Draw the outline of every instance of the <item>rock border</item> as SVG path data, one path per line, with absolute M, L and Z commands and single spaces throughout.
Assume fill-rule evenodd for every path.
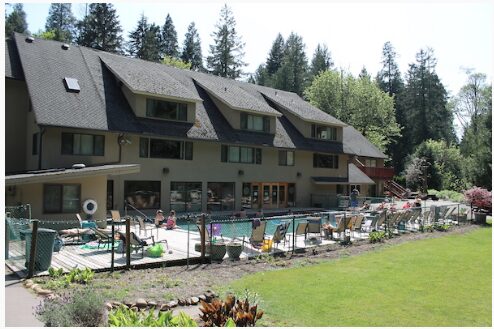
M 167 311 L 178 306 L 191 306 L 199 304 L 200 301 L 204 301 L 209 302 L 218 296 L 215 292 L 208 290 L 204 293 L 196 296 L 185 298 L 179 298 L 179 299 L 170 301 L 166 303 L 159 304 L 155 301 L 142 298 L 138 298 L 135 302 L 126 302 L 110 301 L 105 303 L 106 308 L 108 311 L 121 306 L 139 311 L 138 310 L 154 309 L 161 311 Z M 24 287 L 31 290 L 39 296 L 49 299 L 53 299 L 58 296 L 50 290 L 44 289 L 38 284 L 34 283 L 33 279 L 26 279 L 23 283 Z

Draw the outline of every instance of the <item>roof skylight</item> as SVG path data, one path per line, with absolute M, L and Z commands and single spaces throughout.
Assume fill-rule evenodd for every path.
M 78 83 L 78 80 L 74 78 L 65 77 L 64 79 L 64 83 L 67 91 L 70 92 L 79 93 L 80 91 L 80 87 Z

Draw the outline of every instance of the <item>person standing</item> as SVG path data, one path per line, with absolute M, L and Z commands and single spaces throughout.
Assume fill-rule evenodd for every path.
M 356 187 L 351 191 L 350 196 L 350 207 L 355 208 L 357 208 L 358 204 L 358 200 L 359 192 Z

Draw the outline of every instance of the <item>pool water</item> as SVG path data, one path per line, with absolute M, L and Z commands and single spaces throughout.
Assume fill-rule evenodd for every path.
M 235 238 L 250 237 L 252 232 L 252 220 L 242 220 L 236 219 L 231 221 L 217 222 L 213 222 L 213 228 L 214 236 L 221 236 L 229 238 Z M 267 219 L 266 230 L 266 235 L 273 235 L 275 232 L 278 225 L 283 222 L 289 222 L 288 233 L 292 233 L 297 227 L 299 223 L 307 222 L 307 217 L 301 217 L 297 218 L 283 218 Z M 322 223 L 329 223 L 334 226 L 336 226 L 336 221 L 334 216 L 324 214 L 322 217 Z M 177 223 L 181 228 L 187 230 L 187 220 L 178 220 Z M 191 222 L 188 228 L 192 231 L 198 231 L 197 225 L 193 222 Z M 207 227 L 208 231 L 211 231 L 211 224 L 207 223 Z

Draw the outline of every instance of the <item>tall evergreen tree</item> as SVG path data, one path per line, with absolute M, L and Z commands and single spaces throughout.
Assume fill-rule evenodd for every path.
M 269 76 L 266 68 L 264 64 L 261 64 L 257 69 L 254 75 L 253 81 L 254 80 L 256 84 L 265 86 L 269 86 L 268 81 L 270 77 Z
M 389 96 L 394 97 L 394 104 L 396 121 L 401 128 L 408 124 L 405 117 L 401 100 L 404 87 L 403 80 L 396 61 L 397 53 L 392 45 L 389 41 L 384 44 L 382 52 L 382 58 L 381 62 L 382 66 L 381 70 L 377 74 L 376 81 L 380 89 L 388 94 Z M 404 163 L 405 159 L 412 151 L 406 146 L 410 144 L 406 138 L 407 136 L 402 135 L 391 142 L 389 148 L 393 166 L 397 174 L 404 170 Z
M 282 65 L 273 77 L 273 87 L 284 90 L 294 92 L 301 96 L 307 83 L 308 71 L 308 63 L 305 51 L 305 45 L 302 38 L 296 34 L 292 32 L 287 39 L 285 46 L 285 53 Z
M 76 20 L 72 12 L 71 7 L 71 3 L 52 3 L 50 6 L 49 12 L 45 26 L 45 31 L 54 31 L 54 40 L 65 42 L 72 42 L 75 36 L 75 28 Z
M 271 49 L 267 58 L 266 63 L 265 70 L 266 68 L 266 72 L 270 77 L 276 73 L 283 63 L 283 58 L 285 54 L 285 47 L 284 40 L 281 34 L 279 33 L 274 41 Z
M 242 67 L 246 65 L 242 59 L 244 55 L 243 50 L 244 44 L 241 40 L 241 37 L 237 34 L 236 23 L 233 13 L 229 7 L 225 4 L 220 13 L 220 18 L 216 26 L 216 31 L 212 33 L 214 44 L 210 45 L 210 54 L 207 58 L 207 64 L 208 68 L 212 74 L 235 79 L 240 76 Z
M 28 25 L 26 21 L 26 14 L 23 9 L 23 3 L 17 3 L 12 6 L 12 11 L 9 15 L 5 17 L 5 36 L 10 37 L 14 32 L 23 33 L 28 33 Z
M 160 58 L 160 27 L 154 24 L 148 24 L 147 19 L 142 13 L 135 29 L 129 33 L 129 39 L 127 49 L 130 56 L 146 60 L 159 62 Z
M 161 37 L 162 43 L 161 50 L 163 56 L 167 56 L 175 58 L 179 57 L 178 43 L 177 38 L 177 34 L 171 17 L 168 13 L 166 17 L 165 23 L 162 28 Z
M 453 129 L 453 116 L 451 111 L 447 106 L 447 93 L 435 71 L 437 61 L 434 56 L 433 49 L 421 50 L 416 54 L 416 63 L 411 63 L 407 75 L 407 83 L 403 93 L 403 109 L 407 123 L 403 131 L 405 138 L 409 143 L 408 147 L 414 150 L 416 146 L 428 139 L 438 140 L 444 139 L 448 144 L 457 141 Z
M 396 61 L 397 54 L 394 48 L 388 40 L 383 47 L 381 65 L 382 63 L 382 68 L 377 75 L 376 80 L 380 88 L 391 96 L 399 94 L 403 89 L 404 84 Z
M 310 71 L 311 80 L 316 76 L 321 73 L 332 68 L 334 64 L 332 60 L 331 55 L 326 45 L 322 45 L 318 44 L 316 48 L 311 62 Z
M 121 50 L 123 39 L 121 35 L 122 29 L 119 22 L 116 10 L 111 3 L 91 3 L 89 6 L 89 13 L 77 25 L 79 32 L 76 42 L 80 45 L 105 51 L 119 53 Z
M 191 22 L 186 32 L 183 46 L 183 50 L 181 55 L 181 59 L 185 62 L 191 64 L 191 70 L 200 71 L 204 70 L 203 66 L 201 44 L 200 37 L 194 23 L 195 22 Z

